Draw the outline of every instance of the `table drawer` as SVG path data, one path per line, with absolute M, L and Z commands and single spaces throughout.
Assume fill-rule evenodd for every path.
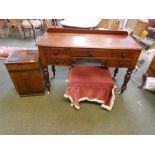
M 46 56 L 51 55 L 68 55 L 68 50 L 65 48 L 45 48 L 45 55 L 48 55 Z
M 94 49 L 91 49 L 89 53 L 89 56 L 96 57 L 102 57 L 107 58 L 111 56 L 111 54 L 110 50 Z
M 110 67 L 123 67 L 121 68 L 126 67 L 130 67 L 131 63 L 131 60 L 130 59 L 126 60 L 117 59 L 113 60 L 115 59 L 111 60 L 108 60 L 107 62 L 107 66 Z
M 67 66 L 65 65 L 70 65 L 70 63 L 69 59 L 70 61 L 69 57 L 63 56 L 49 56 L 46 58 L 47 64 L 56 65 L 62 65 Z
M 32 63 L 28 64 L 24 63 L 23 64 L 19 63 L 21 64 L 6 64 L 7 69 L 11 71 L 12 69 L 12 71 L 15 70 L 13 71 L 18 70 L 25 70 L 38 69 L 39 68 L 38 63 Z
M 111 57 L 114 58 L 133 58 L 134 57 L 134 53 L 129 51 L 111 51 Z
M 70 55 L 73 57 L 89 57 L 91 52 L 89 49 L 70 49 Z
M 71 49 L 71 53 L 70 51 L 72 57 L 110 57 L 111 55 L 110 51 L 108 50 L 93 49 Z

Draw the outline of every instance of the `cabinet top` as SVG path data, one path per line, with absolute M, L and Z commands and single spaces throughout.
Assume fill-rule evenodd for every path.
M 9 56 L 4 63 L 5 64 L 20 63 L 33 63 L 38 62 L 39 58 L 39 55 L 37 50 L 14 50 Z
M 37 40 L 36 44 L 37 46 L 48 47 L 60 47 L 79 48 L 92 48 L 111 49 L 127 49 L 138 50 L 142 50 L 142 47 L 132 38 L 130 37 L 126 31 L 114 31 L 94 30 L 74 29 L 62 29 L 64 28 L 59 29 L 55 28 L 56 29 L 50 29 L 42 36 Z

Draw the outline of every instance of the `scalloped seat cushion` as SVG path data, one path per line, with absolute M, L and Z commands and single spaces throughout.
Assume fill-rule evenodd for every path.
M 68 86 L 65 92 L 64 97 L 69 98 L 72 103 L 71 105 L 75 106 L 76 109 L 80 109 L 80 105 L 79 102 L 85 100 L 96 102 L 101 104 L 101 107 L 106 109 L 110 111 L 112 108 L 114 103 L 115 97 L 114 92 L 115 86 L 114 86 L 110 72 L 102 67 L 96 66 L 75 66 L 69 71 L 68 78 Z

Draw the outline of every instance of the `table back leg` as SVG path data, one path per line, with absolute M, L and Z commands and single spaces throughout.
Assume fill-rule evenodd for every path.
M 45 77 L 46 82 L 46 86 L 48 90 L 49 93 L 51 85 L 51 83 L 50 85 L 49 76 L 48 67 L 47 66 L 43 66 L 43 69 Z
M 133 70 L 133 68 L 128 68 L 126 75 L 125 74 L 123 85 L 121 86 L 121 90 L 120 94 L 121 94 L 126 90 L 128 81 L 129 81 Z

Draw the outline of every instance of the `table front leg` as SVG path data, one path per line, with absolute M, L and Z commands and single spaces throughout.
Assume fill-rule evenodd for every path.
M 43 66 L 43 69 L 45 77 L 46 82 L 46 86 L 48 90 L 49 93 L 51 85 L 49 79 L 49 77 L 48 66 L 46 65 L 47 66 Z
M 132 68 L 128 68 L 126 75 L 125 75 L 123 84 L 121 88 L 121 93 L 119 94 L 121 94 L 126 90 L 128 81 L 129 81 L 132 73 L 133 68 L 132 70 Z
M 55 71 L 56 73 L 55 65 L 52 65 L 53 78 L 55 78 Z
M 114 75 L 113 78 L 114 80 L 117 74 L 119 69 L 116 67 L 114 71 Z

